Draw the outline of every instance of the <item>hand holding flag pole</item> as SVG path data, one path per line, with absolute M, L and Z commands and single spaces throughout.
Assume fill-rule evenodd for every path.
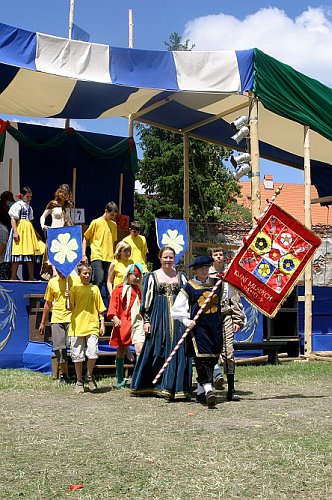
M 69 286 L 68 277 L 66 277 L 66 309 L 69 310 L 71 309 L 70 299 L 69 292 Z

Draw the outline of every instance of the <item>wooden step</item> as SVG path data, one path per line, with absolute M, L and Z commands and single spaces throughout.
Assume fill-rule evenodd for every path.
M 100 364 L 95 364 L 94 368 L 103 369 L 115 369 L 116 367 L 114 363 L 114 365 Z M 132 369 L 134 365 L 132 365 L 124 364 L 124 369 Z

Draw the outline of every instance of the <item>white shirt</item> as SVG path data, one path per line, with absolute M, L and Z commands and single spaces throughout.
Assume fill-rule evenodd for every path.
M 65 223 L 67 222 L 71 222 L 69 211 L 66 209 L 64 213 L 62 206 L 58 206 L 50 209 L 45 210 L 40 218 L 40 224 L 42 228 L 47 227 L 45 223 L 46 218 L 50 215 L 52 219 L 51 226 L 49 227 L 54 228 L 64 227 Z
M 189 301 L 187 296 L 181 289 L 175 300 L 171 310 L 171 315 L 173 320 L 177 319 L 182 322 L 186 327 L 190 320 L 190 310 Z M 195 277 L 191 280 L 199 285 L 201 285 L 209 282 L 209 276 L 205 282 L 200 281 Z
M 23 200 L 19 200 L 12 205 L 9 210 L 9 216 L 17 220 L 20 218 L 20 213 L 22 209 L 26 211 L 28 215 L 28 216 L 23 218 L 31 221 L 34 217 L 33 216 L 33 212 L 32 208 L 29 203 L 24 202 Z

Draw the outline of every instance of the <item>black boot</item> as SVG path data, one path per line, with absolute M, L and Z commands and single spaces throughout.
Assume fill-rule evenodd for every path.
M 226 397 L 227 401 L 240 401 L 240 400 L 239 396 L 235 394 L 234 381 L 235 377 L 234 374 L 227 374 L 227 378 L 228 388 Z

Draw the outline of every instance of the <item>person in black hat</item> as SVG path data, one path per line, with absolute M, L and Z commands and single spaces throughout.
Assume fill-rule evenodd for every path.
M 222 319 L 220 305 L 222 289 L 220 284 L 209 301 L 206 305 L 202 313 L 195 322 L 194 318 L 208 297 L 217 281 L 209 276 L 209 269 L 213 259 L 209 256 L 197 256 L 188 266 L 194 270 L 194 278 L 189 280 L 179 292 L 172 308 L 172 317 L 182 321 L 186 327 L 190 329 L 190 334 L 186 337 L 187 341 L 187 355 L 194 357 L 197 374 L 197 392 L 196 401 L 205 404 L 207 404 L 208 408 L 214 408 L 216 403 L 216 397 L 212 389 L 213 373 L 213 369 L 218 360 L 222 347 Z

